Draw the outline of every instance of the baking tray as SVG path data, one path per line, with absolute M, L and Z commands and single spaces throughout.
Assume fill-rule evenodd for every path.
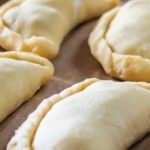
M 97 19 L 90 21 L 80 25 L 67 35 L 62 44 L 59 55 L 54 59 L 52 61 L 55 67 L 55 74 L 53 78 L 44 86 L 27 102 L 20 107 L 5 120 L 0 124 L 0 150 L 5 150 L 8 142 L 13 135 L 15 130 L 24 122 L 29 114 L 34 111 L 44 98 L 46 98 L 54 94 L 54 93 L 58 93 L 65 88 L 70 86 L 77 82 L 81 81 L 87 78 L 96 77 L 96 78 L 110 80 L 108 79 L 112 79 L 115 80 L 107 75 L 106 75 L 104 71 L 100 65 L 93 57 L 90 53 L 90 50 L 88 44 L 88 40 L 89 34 L 92 30 L 97 20 Z M 136 144 L 129 149 L 130 150 L 150 150 L 150 134 L 144 138 Z M 0 4 L 7 1 L 5 0 L 0 0 Z M 3 51 L 2 47 L 0 51 Z

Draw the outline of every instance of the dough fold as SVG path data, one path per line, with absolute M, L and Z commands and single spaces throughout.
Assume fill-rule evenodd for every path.
M 7 50 L 25 51 L 35 53 L 44 57 L 49 58 L 56 56 L 59 51 L 60 44 L 67 33 L 73 28 L 77 25 L 87 20 L 97 17 L 106 11 L 117 5 L 119 2 L 119 0 L 60 0 L 62 1 L 56 0 L 12 0 L 0 8 L 0 45 Z
M 1 52 L 0 55 L 0 122 L 2 121 L 10 114 L 15 110 L 23 103 L 31 98 L 39 88 L 49 80 L 53 74 L 54 71 L 53 66 L 47 59 L 41 57 L 34 54 L 27 53 L 23 52 Z
M 104 81 L 96 79 L 88 79 L 71 87 L 63 91 L 59 94 L 56 94 L 49 98 L 44 100 L 38 107 L 27 119 L 23 124 L 16 132 L 14 136 L 9 143 L 6 150 L 18 150 L 22 149 L 31 150 L 53 150 L 57 149 L 62 150 L 94 150 L 92 149 L 99 150 L 97 149 L 106 150 L 125 150 L 135 142 L 143 137 L 147 133 L 150 131 L 150 103 L 149 99 L 150 95 L 150 84 L 142 82 L 126 82 Z
M 106 73 L 112 76 L 123 80 L 134 81 L 139 81 L 150 82 L 150 67 L 150 32 L 149 28 L 150 24 L 149 19 L 150 21 L 150 12 L 149 14 L 150 6 L 150 0 L 134 0 L 128 2 L 123 6 L 117 7 L 103 15 L 103 16 L 98 22 L 95 28 L 91 34 L 89 39 L 89 43 L 91 50 L 91 52 L 96 59 L 100 62 L 104 69 Z

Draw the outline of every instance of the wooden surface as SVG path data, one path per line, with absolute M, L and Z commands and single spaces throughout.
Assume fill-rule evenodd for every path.
M 83 24 L 79 26 L 70 33 L 65 39 L 61 47 L 61 49 L 60 53 L 57 57 L 57 58 L 52 61 L 54 63 L 55 69 L 55 74 L 52 80 L 51 80 L 32 97 L 31 100 L 24 104 L 11 115 L 4 121 L 0 124 L 0 150 L 5 150 L 8 142 L 14 133 L 14 132 L 24 121 L 31 112 L 36 109 L 36 108 L 43 99 L 48 97 L 54 94 L 59 92 L 65 88 L 77 82 L 84 80 L 85 78 L 96 77 L 100 79 L 112 79 L 112 78 L 105 74 L 101 66 L 100 65 L 93 57 L 90 53 L 90 50 L 87 42 L 89 34 L 93 28 L 96 22 L 96 20 L 94 20 Z M 148 135 L 138 143 L 131 148 L 129 149 L 132 150 L 150 150 L 150 135 Z M 5 0 L 0 0 L 0 4 L 1 3 Z

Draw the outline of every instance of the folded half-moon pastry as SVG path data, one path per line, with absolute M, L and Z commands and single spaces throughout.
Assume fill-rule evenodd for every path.
M 11 140 L 8 145 L 7 150 L 57 150 L 55 149 L 64 150 L 124 150 L 141 138 L 150 131 L 150 84 L 146 83 L 123 82 L 107 81 L 103 81 L 95 79 L 88 79 L 65 90 L 59 94 L 57 94 L 43 101 L 39 106 L 28 118 L 23 124 L 16 132 L 15 136 Z
M 112 10 L 104 15 L 100 20 L 96 26 L 89 39 L 89 43 L 91 48 L 91 52 L 102 65 L 105 71 L 109 74 L 113 76 L 124 80 L 137 81 L 143 81 L 150 82 L 150 29 L 149 31 L 150 23 L 150 0 L 132 0 L 123 6 Z
M 0 122 L 3 120 L 18 107 L 24 102 L 28 100 L 32 97 L 35 92 L 45 83 L 50 79 L 53 73 L 53 67 L 51 63 L 46 59 L 41 57 L 34 54 L 27 53 L 23 52 L 1 52 L 0 55 Z
M 61 0 L 12 0 L 4 5 L 0 10 L 0 45 L 7 50 L 11 50 L 24 51 L 35 53 L 42 56 L 49 58 L 54 57 L 58 52 L 61 43 L 65 35 L 74 27 L 78 24 L 97 16 L 101 15 L 105 11 L 110 9 L 118 4 L 119 0 Z

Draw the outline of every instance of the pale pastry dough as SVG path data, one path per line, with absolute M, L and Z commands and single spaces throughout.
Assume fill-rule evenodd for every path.
M 53 73 L 53 65 L 46 59 L 41 57 L 34 54 L 27 53 L 23 52 L 1 52 L 0 55 L 0 122 L 2 121 L 11 113 L 24 102 L 28 100 L 32 97 L 35 92 L 45 83 L 50 79 Z
M 150 84 L 142 82 L 141 83 L 127 82 L 103 81 L 95 79 L 88 79 L 65 90 L 59 94 L 57 94 L 43 101 L 35 111 L 28 118 L 23 124 L 16 132 L 15 136 L 11 140 L 8 145 L 7 150 L 54 150 L 58 149 L 61 150 L 124 150 L 141 138 L 148 132 L 150 131 Z
M 149 14 L 150 6 L 150 0 L 133 0 L 128 2 L 128 3 L 121 7 L 116 8 L 105 14 L 100 20 L 96 26 L 89 39 L 89 43 L 91 48 L 91 52 L 102 65 L 105 71 L 109 74 L 113 76 L 124 80 L 137 81 L 141 81 L 150 82 L 150 29 L 149 31 L 150 23 L 150 12 Z
M 64 37 L 72 28 L 81 23 L 94 17 L 96 17 L 115 6 L 119 3 L 119 0 L 12 0 L 4 5 L 0 10 L 0 45 L 7 50 L 11 50 L 24 51 L 35 53 L 44 57 L 49 58 L 56 56 L 59 50 L 60 45 Z

